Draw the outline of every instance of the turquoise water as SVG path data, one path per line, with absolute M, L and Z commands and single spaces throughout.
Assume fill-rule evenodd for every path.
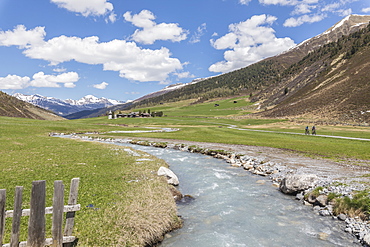
M 176 173 L 180 181 L 178 188 L 183 194 L 188 194 L 196 198 L 190 202 L 179 204 L 178 209 L 180 214 L 184 220 L 184 227 L 168 234 L 160 247 L 172 247 L 242 246 L 359 246 L 354 238 L 343 231 L 345 223 L 326 217 L 318 216 L 313 212 L 311 207 L 303 205 L 290 196 L 285 195 L 278 191 L 267 179 L 251 174 L 240 168 L 234 168 L 225 162 L 208 156 L 167 149 L 129 145 L 133 148 L 147 152 L 165 160 L 170 165 L 170 169 Z

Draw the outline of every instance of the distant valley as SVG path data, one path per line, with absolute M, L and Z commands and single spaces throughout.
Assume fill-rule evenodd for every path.
M 78 112 L 87 110 L 91 110 L 108 107 L 116 105 L 123 104 L 124 102 L 103 98 L 98 98 L 92 95 L 88 95 L 78 100 L 70 100 L 72 99 L 62 100 L 51 97 L 47 97 L 40 95 L 26 95 L 17 93 L 13 95 L 13 96 L 21 100 L 51 111 L 61 116 L 66 116 Z

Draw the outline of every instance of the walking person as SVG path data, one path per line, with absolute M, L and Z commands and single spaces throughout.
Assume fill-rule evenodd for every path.
M 305 129 L 305 134 L 308 135 L 309 135 L 309 127 L 307 125 Z
M 312 135 L 316 135 L 316 129 L 314 125 L 312 128 Z

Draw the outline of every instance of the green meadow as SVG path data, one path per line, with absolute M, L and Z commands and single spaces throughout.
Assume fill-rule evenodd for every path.
M 78 245 L 83 246 L 142 246 L 152 241 L 156 241 L 157 233 L 165 229 L 170 229 L 178 224 L 176 208 L 165 182 L 157 177 L 153 171 L 157 171 L 160 166 L 167 166 L 163 161 L 152 157 L 144 164 L 135 160 L 141 157 L 134 157 L 122 147 L 112 145 L 61 138 L 48 136 L 50 132 L 67 133 L 116 130 L 117 127 L 98 124 L 87 121 L 42 121 L 17 118 L 0 117 L 0 143 L 1 149 L 0 170 L 0 189 L 7 189 L 7 210 L 12 210 L 15 186 L 24 186 L 23 199 L 23 208 L 29 208 L 30 194 L 32 181 L 39 180 L 46 180 L 47 192 L 47 199 L 46 206 L 52 206 L 53 180 L 60 180 L 64 182 L 66 194 L 65 199 L 67 204 L 70 180 L 75 177 L 80 177 L 80 183 L 78 201 L 81 205 L 81 210 L 76 213 L 76 223 L 73 234 L 79 238 Z M 27 217 L 22 217 L 22 241 L 27 240 Z M 7 236 L 3 243 L 9 243 L 9 232 L 11 228 L 11 218 L 7 218 Z M 51 217 L 46 217 L 48 226 L 47 237 L 51 237 Z M 141 229 L 144 224 L 147 228 L 146 233 Z M 158 214 L 152 216 L 153 209 Z M 140 154 L 147 158 L 146 154 Z
M 79 177 L 80 181 L 78 201 L 81 205 L 81 211 L 77 212 L 76 223 L 73 234 L 78 237 L 80 246 L 142 246 L 155 242 L 163 229 L 169 229 L 179 226 L 179 221 L 176 216 L 176 207 L 170 194 L 166 183 L 154 174 L 160 166 L 167 166 L 163 161 L 143 153 L 138 157 L 134 156 L 124 147 L 100 143 L 48 136 L 50 132 L 65 133 L 100 133 L 99 137 L 112 138 L 154 138 L 178 140 L 181 145 L 181 140 L 275 147 L 280 148 L 312 157 L 319 157 L 342 161 L 351 160 L 370 160 L 370 141 L 349 140 L 290 134 L 284 132 L 303 133 L 305 124 L 299 124 L 283 119 L 249 119 L 247 113 L 253 111 L 253 107 L 246 97 L 233 98 L 199 104 L 191 104 L 191 101 L 159 105 L 155 107 L 136 109 L 134 111 L 163 111 L 165 116 L 152 118 L 122 118 L 110 120 L 106 117 L 75 120 L 45 121 L 16 118 L 0 117 L 0 170 L 0 189 L 7 189 L 7 210 L 12 209 L 15 186 L 24 186 L 24 208 L 29 208 L 31 182 L 37 180 L 47 180 L 47 206 L 52 206 L 53 180 L 63 180 L 67 193 L 72 178 Z M 366 138 L 370 139 L 370 128 L 355 126 L 316 126 L 319 134 Z M 146 133 L 110 133 L 110 131 L 123 131 L 148 130 L 147 127 L 165 128 L 178 128 L 176 132 Z M 22 240 L 26 240 L 26 229 L 27 219 L 23 219 Z M 9 232 L 11 219 L 7 219 L 7 236 L 4 242 L 9 242 Z M 150 157 L 149 161 L 137 162 L 140 157 Z M 275 132 L 258 132 L 249 130 L 266 130 Z M 47 223 L 50 228 L 50 217 L 47 216 Z M 231 126 L 247 130 L 229 128 Z M 50 229 L 46 233 L 50 237 Z

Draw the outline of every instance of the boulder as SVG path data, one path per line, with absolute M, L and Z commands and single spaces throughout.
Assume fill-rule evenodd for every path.
M 345 214 L 339 214 L 338 217 L 339 220 L 344 221 L 347 219 L 347 215 Z M 370 234 L 369 237 L 370 239 Z
M 316 199 L 316 203 L 320 206 L 324 207 L 327 206 L 327 202 L 328 198 L 327 195 L 319 195 Z
M 308 189 L 314 186 L 318 179 L 316 175 L 314 174 L 295 174 L 293 175 L 289 175 L 283 179 L 280 183 L 279 189 L 284 193 L 287 194 L 291 194 L 295 195 L 300 192 Z
M 364 236 L 363 240 L 365 244 L 370 245 L 370 233 L 368 233 Z
M 160 167 L 157 173 L 159 177 L 160 176 L 164 176 L 167 177 L 167 182 L 172 185 L 176 186 L 179 185 L 179 181 L 177 176 L 169 169 L 165 167 Z

